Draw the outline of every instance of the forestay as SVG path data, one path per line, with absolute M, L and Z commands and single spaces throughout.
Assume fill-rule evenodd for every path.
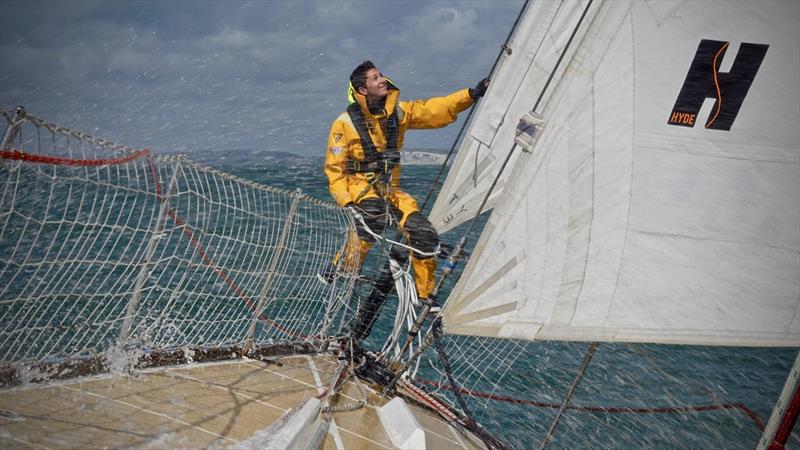
M 800 7 L 797 2 L 598 2 L 580 4 L 589 10 L 564 61 L 565 69 L 548 89 L 538 111 L 548 122 L 531 154 L 522 152 L 480 241 L 444 309 L 446 332 L 514 338 L 759 346 L 799 346 L 800 270 L 800 79 L 798 54 Z M 552 13 L 543 7 L 530 10 L 525 23 L 541 26 L 549 22 L 529 15 Z M 489 95 L 498 95 L 499 78 Z

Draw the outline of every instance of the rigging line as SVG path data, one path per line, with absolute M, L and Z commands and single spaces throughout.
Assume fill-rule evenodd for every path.
M 509 151 L 493 181 L 471 221 L 463 234 L 460 242 L 466 243 L 468 236 L 475 226 L 484 208 L 500 179 L 514 152 L 518 145 L 515 142 Z M 572 32 L 553 69 L 534 106 L 533 111 L 535 111 L 548 88 L 559 66 L 576 35 L 593 1 L 589 0 Z M 450 298 L 448 297 L 438 315 L 441 316 Z
M 540 445 L 539 450 L 544 450 L 547 446 L 555 431 L 565 410 L 567 409 L 568 405 L 589 364 L 596 350 L 598 343 L 596 342 L 592 342 L 589 347 L 579 368 L 575 378 L 566 395 L 545 437 Z
M 554 77 L 563 59 L 571 45 L 588 11 L 592 4 L 593 0 L 589 0 L 571 34 L 566 44 L 552 70 L 537 100 L 531 111 L 536 111 L 542 99 Z M 482 212 L 491 195 L 513 154 L 518 145 L 514 143 L 511 148 L 487 192 L 480 206 L 476 212 L 468 228 L 463 235 L 466 237 L 470 233 Z
M 369 227 L 361 214 L 357 212 L 353 213 L 353 215 L 356 220 L 362 225 L 363 229 L 377 241 L 389 243 L 389 244 L 403 248 L 422 256 L 429 257 L 437 256 L 439 252 L 424 252 L 412 246 L 404 244 L 401 242 L 388 238 L 376 233 Z
M 730 409 L 735 408 L 740 410 L 749 416 L 758 429 L 763 431 L 765 426 L 759 417 L 745 405 L 741 403 L 724 403 L 714 391 L 705 387 L 696 381 L 690 378 L 687 383 L 682 382 L 676 377 L 671 374 L 655 360 L 652 354 L 632 344 L 626 344 L 627 347 L 635 352 L 650 363 L 650 366 L 665 377 L 677 385 L 690 385 L 703 395 L 707 395 L 715 405 L 701 409 L 705 407 L 696 407 L 696 410 Z
M 549 76 L 532 110 L 535 112 L 537 109 L 556 73 L 564 57 L 571 46 L 572 42 L 576 35 L 587 13 L 593 2 L 593 0 L 589 0 L 571 34 L 567 42 Z
M 408 378 L 399 381 L 399 384 L 407 390 L 419 397 L 416 398 L 408 396 L 428 407 L 433 409 L 453 423 L 462 426 L 476 435 L 485 445 L 487 449 L 500 450 L 504 450 L 508 448 L 505 444 L 472 419 L 471 417 L 459 411 L 453 406 L 440 400 L 432 393 L 428 392 L 420 386 L 415 385 L 416 380 L 412 378 Z
M 701 412 L 734 409 L 740 410 L 749 417 L 755 426 L 760 430 L 764 430 L 764 424 L 755 412 L 743 403 L 717 403 L 719 404 L 677 406 L 655 407 L 603 406 L 582 406 L 570 405 L 565 409 L 573 411 L 596 413 L 623 414 L 647 414 Z M 561 405 L 557 404 L 488 393 L 459 387 L 461 393 L 477 398 L 484 398 L 489 400 L 543 408 L 558 409 Z M 451 391 L 452 387 L 447 384 L 418 377 L 414 381 L 438 388 Z
M 34 163 L 57 165 L 92 167 L 115 165 L 125 164 L 139 158 L 149 156 L 151 152 L 147 149 L 143 149 L 127 155 L 117 158 L 81 159 L 70 158 L 30 153 L 19 150 L 0 151 L 0 159 L 17 160 Z
M 433 344 L 438 354 L 448 381 L 457 400 L 463 411 L 466 418 L 469 422 L 474 422 L 472 415 L 466 404 L 466 403 L 452 374 L 452 369 L 446 353 L 441 341 L 442 334 L 441 321 L 439 318 L 433 325 L 432 336 L 433 334 Z
M 0 109 L 0 113 L 6 118 L 8 124 L 1 143 L 0 144 L 0 150 L 6 150 L 15 138 L 21 126 L 26 120 L 26 112 L 24 108 L 18 105 L 13 114 L 11 114 L 7 111 L 3 109 Z M 2 164 L 2 160 L 0 158 L 0 164 Z
M 458 132 L 445 159 L 441 165 L 439 171 L 432 181 L 420 208 L 420 211 L 424 211 L 430 199 L 435 188 L 439 185 L 440 181 L 448 162 L 455 151 L 456 147 L 472 117 L 476 108 L 475 107 L 478 101 L 476 100 L 470 108 L 466 118 L 463 123 Z M 508 45 L 518 26 L 523 14 L 527 7 L 530 0 L 525 1 L 516 18 L 508 35 L 489 72 L 491 77 L 497 67 L 503 54 L 509 51 Z

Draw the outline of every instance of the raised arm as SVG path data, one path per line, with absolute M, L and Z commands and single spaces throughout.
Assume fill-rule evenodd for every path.
M 437 97 L 426 100 L 420 100 L 400 103 L 405 114 L 404 119 L 407 123 L 407 127 L 414 129 L 443 127 L 455 121 L 458 114 L 471 106 L 476 100 L 484 95 L 489 85 L 489 79 L 485 78 L 478 82 L 475 88 L 463 89 L 444 97 Z

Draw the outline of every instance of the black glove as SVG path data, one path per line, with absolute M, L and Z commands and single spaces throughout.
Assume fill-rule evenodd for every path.
M 485 78 L 478 82 L 475 88 L 469 88 L 469 94 L 473 99 L 477 99 L 484 96 L 490 82 L 489 78 Z

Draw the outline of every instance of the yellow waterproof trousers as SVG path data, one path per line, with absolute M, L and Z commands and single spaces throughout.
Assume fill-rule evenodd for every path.
M 365 199 L 356 206 L 358 211 L 362 216 L 367 226 L 374 234 L 381 234 L 385 226 L 387 212 L 399 223 L 400 229 L 406 237 L 412 247 L 422 252 L 429 253 L 435 251 L 439 245 L 438 235 L 428 220 L 418 212 L 415 200 L 403 192 L 402 202 L 392 202 L 388 206 L 382 199 L 373 197 Z M 357 221 L 356 232 L 350 235 L 344 249 L 336 258 L 334 262 L 340 269 L 350 272 L 358 272 L 375 242 L 374 237 L 366 231 L 361 223 Z M 420 256 L 412 251 L 410 259 L 415 278 L 417 292 L 420 298 L 428 298 L 435 286 L 436 258 L 429 256 Z M 411 211 L 404 211 L 405 207 Z M 344 260 L 340 261 L 343 254 Z

